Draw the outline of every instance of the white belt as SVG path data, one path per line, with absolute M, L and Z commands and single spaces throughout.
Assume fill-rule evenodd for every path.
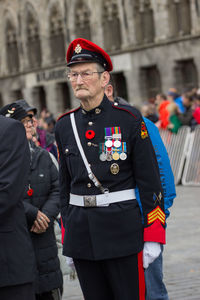
M 118 202 L 136 199 L 135 194 L 135 190 L 133 189 L 127 189 L 129 190 L 124 190 L 116 192 L 107 193 L 98 195 L 88 195 L 84 196 L 80 195 L 70 194 L 70 199 L 69 203 L 72 205 L 78 206 L 89 207 L 108 206 L 109 204 Z

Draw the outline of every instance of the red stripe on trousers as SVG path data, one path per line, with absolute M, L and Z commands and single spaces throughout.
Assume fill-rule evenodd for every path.
M 145 280 L 143 264 L 143 251 L 142 251 L 138 253 L 138 270 L 139 286 L 139 300 L 145 300 Z

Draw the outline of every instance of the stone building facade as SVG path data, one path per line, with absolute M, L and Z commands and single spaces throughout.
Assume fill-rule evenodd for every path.
M 149 98 L 153 97 L 159 92 L 165 92 L 171 87 L 175 87 L 181 90 L 187 87 L 199 86 L 200 66 L 199 50 L 200 46 L 200 0 L 53 0 L 0 0 L 0 106 L 4 105 L 17 99 L 23 98 L 40 109 L 47 107 L 56 114 L 77 105 L 77 101 L 74 97 L 65 75 L 66 69 L 65 53 L 69 43 L 75 38 L 80 37 L 89 39 L 103 47 L 111 56 L 114 67 L 113 77 L 116 83 L 117 94 L 127 99 L 130 103 L 141 104 Z

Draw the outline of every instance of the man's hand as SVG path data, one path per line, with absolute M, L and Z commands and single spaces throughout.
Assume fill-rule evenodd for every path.
M 149 264 L 150 264 L 160 255 L 161 251 L 160 243 L 154 242 L 146 242 L 144 243 L 143 256 L 143 266 L 145 269 L 148 268 Z
M 75 266 L 74 265 L 73 258 L 69 257 L 66 257 L 66 261 L 68 266 L 73 270 L 71 271 L 75 271 Z
M 45 232 L 49 225 L 48 224 L 50 221 L 48 217 L 43 213 L 39 210 L 38 209 L 38 213 L 35 221 L 34 222 L 34 223 L 30 231 L 32 232 L 39 233 Z

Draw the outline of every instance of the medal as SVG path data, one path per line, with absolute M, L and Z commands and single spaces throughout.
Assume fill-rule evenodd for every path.
M 120 127 L 115 127 L 117 126 L 113 127 L 112 128 L 112 135 L 114 142 L 114 147 L 119 148 L 121 145 L 121 131 Z
M 122 160 L 126 160 L 127 156 L 126 151 L 126 142 L 123 142 L 122 145 L 122 153 L 120 155 L 120 159 Z
M 112 135 L 111 128 L 107 127 L 109 128 L 106 128 L 104 129 L 105 133 L 105 137 L 106 143 L 105 141 L 105 146 L 108 148 L 112 147 Z
M 106 157 L 106 153 L 105 150 L 106 152 L 105 145 L 104 143 L 100 143 L 99 146 L 99 155 L 100 153 L 99 158 L 101 161 L 106 161 L 107 155 Z
M 119 165 L 117 163 L 113 163 L 110 167 L 110 170 L 113 175 L 115 175 L 119 173 Z
M 120 159 L 122 160 L 126 160 L 127 156 L 127 154 L 123 152 L 120 154 Z
M 112 147 L 112 140 L 108 140 L 105 142 L 105 146 L 108 148 Z
M 101 153 L 99 157 L 101 161 L 106 161 L 107 157 L 106 153 L 104 152 L 102 153 Z
M 114 147 L 119 148 L 121 146 L 121 142 L 119 140 L 115 140 L 114 143 Z
M 119 156 L 120 158 L 118 151 L 119 153 L 119 149 L 115 148 L 114 147 L 112 156 L 113 160 L 119 160 Z
M 117 152 L 114 152 L 112 156 L 113 159 L 115 160 L 119 160 L 120 156 Z
M 107 152 L 106 159 L 107 161 L 111 161 L 112 160 L 112 156 L 110 152 Z

